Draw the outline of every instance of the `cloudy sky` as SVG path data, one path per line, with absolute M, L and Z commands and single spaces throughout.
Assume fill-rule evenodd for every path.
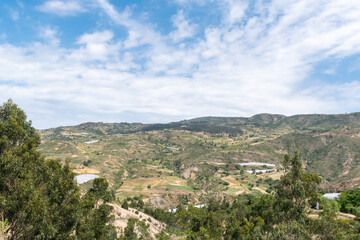
M 278 113 L 288 115 L 304 113 L 340 113 L 360 111 L 360 1 L 347 0 L 134 0 L 4 0 L 0 2 L 0 101 L 3 102 L 10 98 L 24 110 L 37 128 L 46 128 L 92 121 L 113 122 L 167 122 L 202 116 L 249 116 L 259 113 Z

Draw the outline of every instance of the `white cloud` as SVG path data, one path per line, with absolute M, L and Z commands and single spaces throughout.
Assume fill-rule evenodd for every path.
M 192 4 L 203 5 L 207 3 L 207 2 L 211 2 L 214 0 L 174 0 L 175 3 L 181 5 L 187 5 Z
M 245 15 L 245 12 L 248 6 L 248 1 L 244 0 L 224 0 L 224 2 L 226 6 L 225 15 L 224 13 L 225 21 L 226 21 L 231 24 L 237 23 L 243 19 Z
M 334 75 L 336 72 L 336 70 L 332 68 L 333 69 L 327 69 L 322 72 L 329 75 Z
M 153 46 L 157 45 L 158 46 L 163 44 L 164 37 L 153 29 L 151 25 L 139 22 L 131 18 L 131 13 L 127 10 L 120 13 L 106 0 L 98 0 L 99 5 L 104 11 L 114 22 L 127 28 L 128 30 L 128 39 L 124 42 L 125 48 L 132 48 L 141 46 L 147 44 L 153 45 Z
M 19 17 L 19 12 L 15 10 L 11 9 L 10 10 L 10 16 L 13 21 L 17 21 L 18 20 L 20 16 Z
M 7 36 L 5 33 L 1 33 L 0 36 L 1 41 L 2 40 L 6 40 Z
M 65 1 L 57 0 L 50 0 L 39 6 L 38 5 L 38 10 L 42 11 L 43 12 L 49 13 L 61 16 L 72 16 L 78 14 L 76 13 L 81 13 L 86 11 L 85 7 L 81 5 L 81 1 L 69 0 Z
M 100 32 L 96 32 L 89 34 L 84 34 L 78 39 L 77 44 L 83 45 L 78 49 L 73 51 L 69 57 L 78 61 L 88 61 L 99 60 L 104 61 L 108 59 L 112 56 L 116 56 L 121 47 L 121 44 L 110 41 L 113 39 L 114 35 L 112 31 L 107 30 Z
M 195 25 L 188 23 L 190 22 L 186 19 L 182 10 L 180 10 L 177 14 L 172 17 L 172 19 L 174 26 L 178 29 L 170 34 L 170 37 L 176 42 L 180 41 L 180 40 L 188 38 L 193 37 L 196 31 L 195 26 Z
M 47 41 L 52 45 L 59 45 L 60 43 L 60 39 L 57 37 L 58 33 L 58 29 L 54 27 L 48 26 L 40 28 L 39 35 L 39 36 Z
M 22 1 L 18 0 L 16 0 L 16 4 L 22 9 L 24 9 L 24 3 Z
M 211 25 L 201 29 L 198 23 L 196 39 L 190 13 L 186 19 L 181 9 L 173 19 L 178 31 L 162 35 L 155 25 L 134 18 L 129 10 L 119 11 L 106 0 L 98 0 L 99 7 L 117 25 L 126 28 L 127 34 L 124 40 L 117 38 L 115 29 L 93 30 L 80 36 L 72 48 L 65 48 L 53 43 L 59 36 L 57 29 L 52 27 L 44 28 L 41 36 L 50 41 L 43 43 L 32 43 L 22 46 L 0 43 L 0 89 L 2 102 L 11 97 L 26 109 L 36 122 L 48 117 L 51 126 L 64 125 L 65 118 L 70 117 L 74 122 L 93 121 L 124 121 L 126 116 L 135 116 L 142 121 L 167 121 L 206 115 L 247 116 L 262 112 L 289 114 L 308 113 L 343 112 L 359 108 L 360 85 L 359 81 L 338 84 L 322 82 L 317 85 L 310 83 L 305 87 L 300 87 L 311 74 L 316 64 L 327 59 L 339 59 L 360 53 L 360 4 L 350 0 L 288 1 L 274 0 L 266 4 L 254 3 L 251 10 L 254 14 L 248 14 L 246 4 L 231 16 L 232 9 L 223 10 L 223 21 L 219 26 Z M 228 1 L 228 7 L 243 2 Z M 186 38 L 190 41 L 179 41 Z
M 101 32 L 97 32 L 90 34 L 85 34 L 80 37 L 77 42 L 77 43 L 82 44 L 101 43 L 104 43 L 110 41 L 114 36 L 113 32 L 109 31 L 105 31 Z

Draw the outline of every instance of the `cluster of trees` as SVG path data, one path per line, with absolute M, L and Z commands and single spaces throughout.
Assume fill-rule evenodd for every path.
M 0 237 L 14 239 L 112 239 L 116 234 L 114 227 L 110 224 L 112 207 L 105 203 L 113 200 L 114 196 L 108 191 L 108 182 L 102 178 L 95 179 L 92 188 L 84 195 L 80 195 L 80 190 L 76 183 L 68 161 L 64 165 L 58 160 L 46 159 L 37 148 L 40 143 L 40 136 L 31 125 L 31 121 L 27 121 L 25 113 L 10 100 L 0 107 L 0 212 L 1 230 Z
M 335 201 L 323 199 L 317 192 L 317 187 L 321 180 L 316 174 L 309 174 L 304 172 L 301 165 L 300 153 L 296 152 L 294 156 L 286 155 L 284 159 L 284 163 L 286 174 L 282 176 L 275 188 L 275 194 L 258 196 L 252 195 L 240 195 L 233 201 L 229 201 L 225 199 L 218 201 L 213 199 L 203 208 L 190 207 L 186 208 L 179 206 L 176 213 L 172 213 L 156 209 L 144 209 L 147 213 L 168 224 L 170 232 L 176 233 L 181 232 L 186 232 L 186 239 L 226 239 L 285 239 L 360 239 L 360 223 L 355 220 L 338 220 L 336 214 L 339 209 Z M 315 204 L 318 200 L 323 208 L 323 210 L 318 218 L 313 219 L 308 217 L 311 205 Z M 353 204 L 360 204 L 353 198 L 349 198 L 355 201 Z
M 135 196 L 132 198 L 129 197 L 125 199 L 121 205 L 123 209 L 128 209 L 128 207 L 135 208 L 139 210 L 143 210 L 145 205 L 144 201 L 143 201 L 142 197 Z
M 220 134 L 224 133 L 228 134 L 233 137 L 235 136 L 242 135 L 243 131 L 239 128 L 229 126 L 225 126 L 220 124 L 214 124 L 207 122 L 200 123 L 194 122 L 186 122 L 188 123 L 180 122 L 173 122 L 175 123 L 161 124 L 155 124 L 147 125 L 140 130 L 144 131 L 148 131 L 161 130 L 169 129 L 186 130 L 196 132 L 206 132 L 212 134 Z
M 346 213 L 350 213 L 360 217 L 360 188 L 355 188 L 343 192 L 341 193 L 338 201 L 340 206 L 339 206 L 341 211 Z

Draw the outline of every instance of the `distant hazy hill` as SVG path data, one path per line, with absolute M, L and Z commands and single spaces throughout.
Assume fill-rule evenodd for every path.
M 81 130 L 101 135 L 102 134 L 116 134 L 133 133 L 141 131 L 148 131 L 170 129 L 178 129 L 193 131 L 197 132 L 201 131 L 211 133 L 226 133 L 238 135 L 243 134 L 243 130 L 254 127 L 265 129 L 271 129 L 276 130 L 280 129 L 297 130 L 302 130 L 327 131 L 347 127 L 360 127 L 360 113 L 353 113 L 347 114 L 328 115 L 322 114 L 302 115 L 298 115 L 287 117 L 283 115 L 269 114 L 261 114 L 255 115 L 249 118 L 237 117 L 204 117 L 163 124 L 120 123 L 94 123 L 90 122 L 70 127 L 75 130 Z M 59 128 L 52 129 L 55 135 L 59 133 L 64 129 L 70 128 L 68 127 L 57 127 Z

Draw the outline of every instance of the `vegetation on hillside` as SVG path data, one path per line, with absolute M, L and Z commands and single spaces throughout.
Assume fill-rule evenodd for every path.
M 173 208 L 186 199 L 189 204 L 199 204 L 205 202 L 214 195 L 236 196 L 241 193 L 252 193 L 257 194 L 273 192 L 275 183 L 284 172 L 282 161 L 284 154 L 298 150 L 302 153 L 303 165 L 306 171 L 316 173 L 323 178 L 322 191 L 346 190 L 347 186 L 360 184 L 358 177 L 360 170 L 360 113 L 337 115 L 300 115 L 289 117 L 281 115 L 261 114 L 248 118 L 234 118 L 206 117 L 166 124 L 114 123 L 87 123 L 71 127 L 62 127 L 40 131 L 42 140 L 40 148 L 48 158 L 60 158 L 64 162 L 66 158 L 71 158 L 76 173 L 95 173 L 107 178 L 112 189 L 120 201 L 128 197 L 143 196 L 145 201 L 162 208 Z M 274 163 L 273 173 L 260 173 L 268 167 L 256 166 L 238 166 L 244 162 Z M 82 188 L 87 189 L 90 184 L 84 184 Z
M 296 150 L 294 156 L 286 154 L 281 162 L 271 159 L 283 154 L 274 150 L 279 143 L 289 144 L 287 148 L 308 146 L 300 138 L 286 140 L 293 132 L 277 136 L 253 135 L 262 121 L 264 129 L 287 123 L 287 118 L 280 115 L 260 115 L 253 118 L 252 132 L 244 131 L 241 136 L 222 133 L 191 132 L 182 130 L 166 130 L 134 133 L 123 135 L 113 135 L 101 125 L 94 124 L 97 130 L 85 132 L 81 129 L 77 132 L 66 127 L 57 133 L 53 130 L 43 133 L 45 144 L 55 149 L 54 156 L 63 157 L 69 152 L 77 162 L 73 164 L 68 160 L 57 160 L 47 157 L 39 150 L 40 136 L 27 120 L 25 113 L 10 100 L 0 107 L 0 239 L 119 239 L 126 240 L 151 238 L 148 230 L 150 218 L 140 220 L 142 215 L 148 214 L 166 224 L 166 230 L 162 227 L 156 237 L 160 239 L 184 238 L 189 239 L 360 239 L 360 222 L 356 219 L 338 219 L 339 210 L 359 216 L 359 189 L 348 190 L 342 193 L 338 202 L 323 199 L 318 192 L 321 179 L 317 174 L 305 172 L 300 153 Z M 84 184 L 81 190 L 74 180 L 73 166 L 77 164 L 83 166 L 75 170 L 93 171 L 99 169 L 111 178 L 110 185 L 105 178 L 96 178 L 91 184 Z M 267 166 L 239 166 L 238 158 L 254 154 L 267 158 L 260 150 L 268 153 L 268 160 L 278 164 L 272 173 L 261 173 L 256 170 L 269 170 Z M 126 226 L 121 232 L 112 224 L 115 217 L 113 210 L 115 199 L 125 209 L 136 208 L 131 210 L 136 218 L 130 217 Z M 156 207 L 156 201 L 165 201 L 178 204 L 175 212 Z M 160 199 L 152 199 L 142 195 L 134 197 L 134 192 L 162 194 Z M 311 208 L 318 201 L 322 210 L 313 215 Z M 82 152 L 91 152 L 91 158 L 75 158 Z M 320 140 L 328 147 L 334 137 Z M 218 124 L 222 120 L 209 118 L 212 124 Z M 327 121 L 323 119 L 312 125 L 317 127 Z M 205 203 L 200 206 L 191 206 L 198 201 Z M 113 159 L 112 153 L 114 149 L 119 158 Z M 54 141 L 61 135 L 67 139 Z M 227 123 L 238 120 L 229 117 Z M 310 151 L 305 151 L 305 156 L 311 156 Z M 245 125 L 248 119 L 240 119 Z M 338 132 L 342 139 L 348 139 Z M 308 158 L 305 167 L 309 169 Z M 132 158 L 124 160 L 123 156 Z M 304 134 L 310 134 L 307 129 Z M 354 146 L 346 145 L 349 149 Z
M 257 196 L 245 194 L 239 196 L 232 201 L 224 199 L 220 201 L 212 200 L 205 207 L 199 208 L 189 206 L 187 209 L 180 205 L 175 213 L 166 212 L 159 209 L 146 209 L 147 212 L 167 223 L 169 232 L 181 235 L 181 232 L 186 232 L 186 239 L 277 239 L 352 239 L 359 239 L 360 235 L 360 222 L 353 220 L 342 220 L 337 218 L 337 212 L 338 210 L 336 202 L 331 200 L 321 199 L 317 193 L 317 189 L 320 179 L 317 175 L 305 173 L 302 169 L 300 156 L 297 151 L 294 156 L 286 155 L 283 163 L 288 166 L 286 175 L 282 176 L 277 186 L 275 195 L 265 195 Z M 310 206 L 315 201 L 320 201 L 323 209 L 318 218 L 309 218 Z
M 342 212 L 349 213 L 356 215 L 356 216 L 360 217 L 360 188 L 353 188 L 355 189 L 350 189 L 341 193 L 339 199 L 340 209 Z

